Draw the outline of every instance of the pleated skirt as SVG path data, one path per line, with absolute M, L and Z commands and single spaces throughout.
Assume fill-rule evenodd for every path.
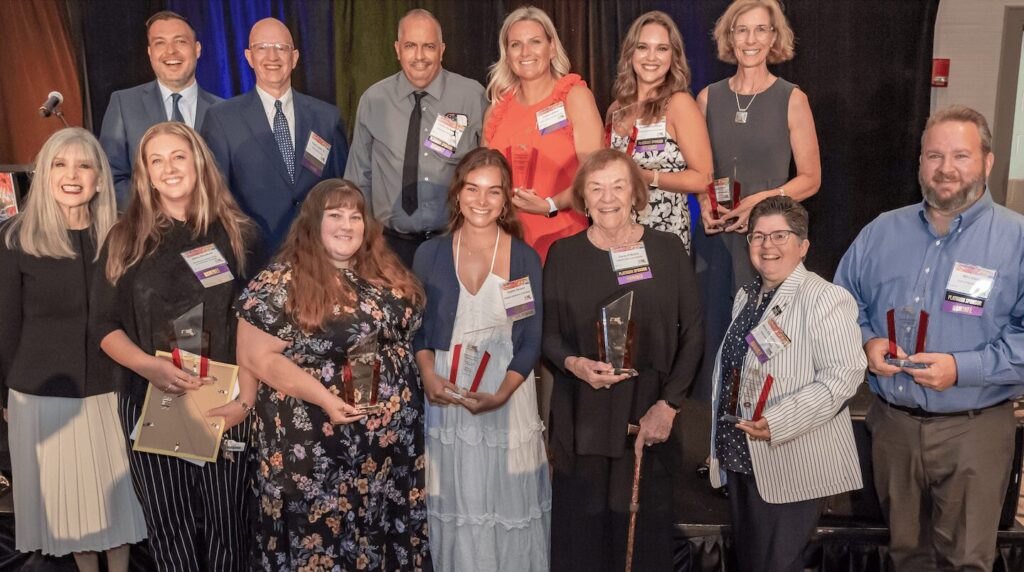
M 59 556 L 74 552 L 99 551 L 146 539 L 146 527 L 142 511 L 131 483 L 125 440 L 118 417 L 116 393 L 107 393 L 82 399 L 30 395 L 11 390 L 9 396 L 9 438 L 12 461 L 16 549 L 22 552 L 40 551 L 45 554 Z

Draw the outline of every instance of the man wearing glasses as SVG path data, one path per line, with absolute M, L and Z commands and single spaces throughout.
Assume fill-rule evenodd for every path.
M 924 201 L 881 215 L 862 231 L 841 262 L 834 282 L 848 289 L 857 301 L 870 387 L 877 396 L 865 420 L 871 433 L 874 479 L 882 510 L 890 529 L 890 555 L 896 570 L 991 570 L 996 553 L 997 527 L 1011 472 L 1015 425 L 1011 400 L 1024 392 L 1024 264 L 1019 247 L 1024 237 L 1024 217 L 995 203 L 985 184 L 992 168 L 991 134 L 984 116 L 968 107 L 952 106 L 935 112 L 925 127 L 918 169 Z
M 348 149 L 339 111 L 335 106 L 297 92 L 291 88 L 291 74 L 300 58 L 291 34 L 283 23 L 273 18 L 266 18 L 256 23 L 251 30 L 245 56 L 256 75 L 256 87 L 249 92 L 218 104 L 210 110 L 201 131 L 215 157 L 228 185 L 242 208 L 261 227 L 267 256 L 276 251 L 309 190 L 320 180 L 342 176 Z M 253 267 L 258 269 L 265 259 L 258 255 Z
M 139 141 L 149 127 L 165 121 L 181 121 L 198 130 L 202 125 L 207 110 L 222 99 L 200 88 L 195 79 L 197 61 L 201 53 L 201 45 L 192 26 L 179 14 L 169 11 L 160 11 L 147 20 L 147 51 L 156 80 L 113 93 L 103 118 L 100 141 L 110 163 L 115 186 L 118 209 L 123 211 L 131 194 L 131 173 Z

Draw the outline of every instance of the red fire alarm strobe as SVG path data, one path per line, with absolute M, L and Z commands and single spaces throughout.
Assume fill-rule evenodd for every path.
M 948 80 L 950 63 L 950 59 L 941 59 L 935 58 L 932 63 L 931 84 L 932 87 L 948 87 Z

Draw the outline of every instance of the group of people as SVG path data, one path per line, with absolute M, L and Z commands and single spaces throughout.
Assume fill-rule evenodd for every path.
M 689 68 L 679 30 L 667 14 L 649 11 L 633 22 L 623 41 L 611 105 L 603 119 L 585 81 L 574 73 L 551 19 L 537 7 L 519 7 L 505 18 L 487 87 L 443 68 L 442 28 L 427 10 L 413 9 L 399 21 L 395 49 L 402 71 L 371 86 L 360 99 L 350 148 L 336 108 L 294 91 L 289 78 L 299 56 L 288 28 L 272 18 L 254 24 L 245 55 L 257 78 L 253 91 L 221 102 L 194 81 L 201 45 L 184 17 L 161 11 L 147 22 L 148 49 L 156 81 L 112 95 L 99 140 L 79 127 L 60 130 L 42 147 L 22 213 L 0 227 L 0 378 L 10 425 L 18 550 L 74 555 L 80 569 L 126 569 L 129 545 L 146 539 L 157 570 L 569 570 L 672 569 L 672 498 L 680 468 L 680 407 L 689 394 L 707 402 L 713 419 L 707 473 L 729 498 L 737 563 L 741 570 L 800 570 L 825 497 L 863 486 L 847 403 L 866 376 L 877 399 L 869 416 L 875 484 L 891 531 L 890 556 L 898 569 L 987 570 L 993 562 L 999 509 L 1010 475 L 1014 423 L 1009 400 L 1024 393 L 1024 260 L 1010 247 L 1024 239 L 1024 218 L 994 203 L 985 185 L 992 165 L 991 134 L 982 115 L 959 106 L 935 113 L 922 135 L 920 179 L 924 202 L 882 215 L 862 231 L 840 264 L 835 285 L 805 268 L 809 215 L 799 202 L 818 191 L 822 169 L 808 96 L 767 67 L 793 57 L 794 34 L 776 0 L 735 0 L 714 26 L 719 59 L 737 65 L 735 74 L 691 96 Z M 206 381 L 154 355 L 174 348 L 172 320 L 202 303 L 205 357 L 239 366 L 238 398 L 208 413 L 227 427 L 221 459 L 203 464 L 133 449 L 132 442 L 148 386 L 176 394 L 196 390 Z M 345 389 L 352 351 L 372 341 L 378 385 L 375 410 L 360 409 Z M 195 249 L 211 252 L 231 280 L 204 282 Z M 700 224 L 690 220 L 688 195 L 700 200 Z M 639 514 L 630 490 L 639 466 Z

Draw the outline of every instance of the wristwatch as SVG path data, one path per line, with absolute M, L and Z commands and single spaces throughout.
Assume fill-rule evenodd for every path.
M 545 199 L 549 206 L 549 211 L 546 215 L 547 218 L 552 218 L 556 216 L 559 212 L 554 200 L 552 197 L 548 197 Z

